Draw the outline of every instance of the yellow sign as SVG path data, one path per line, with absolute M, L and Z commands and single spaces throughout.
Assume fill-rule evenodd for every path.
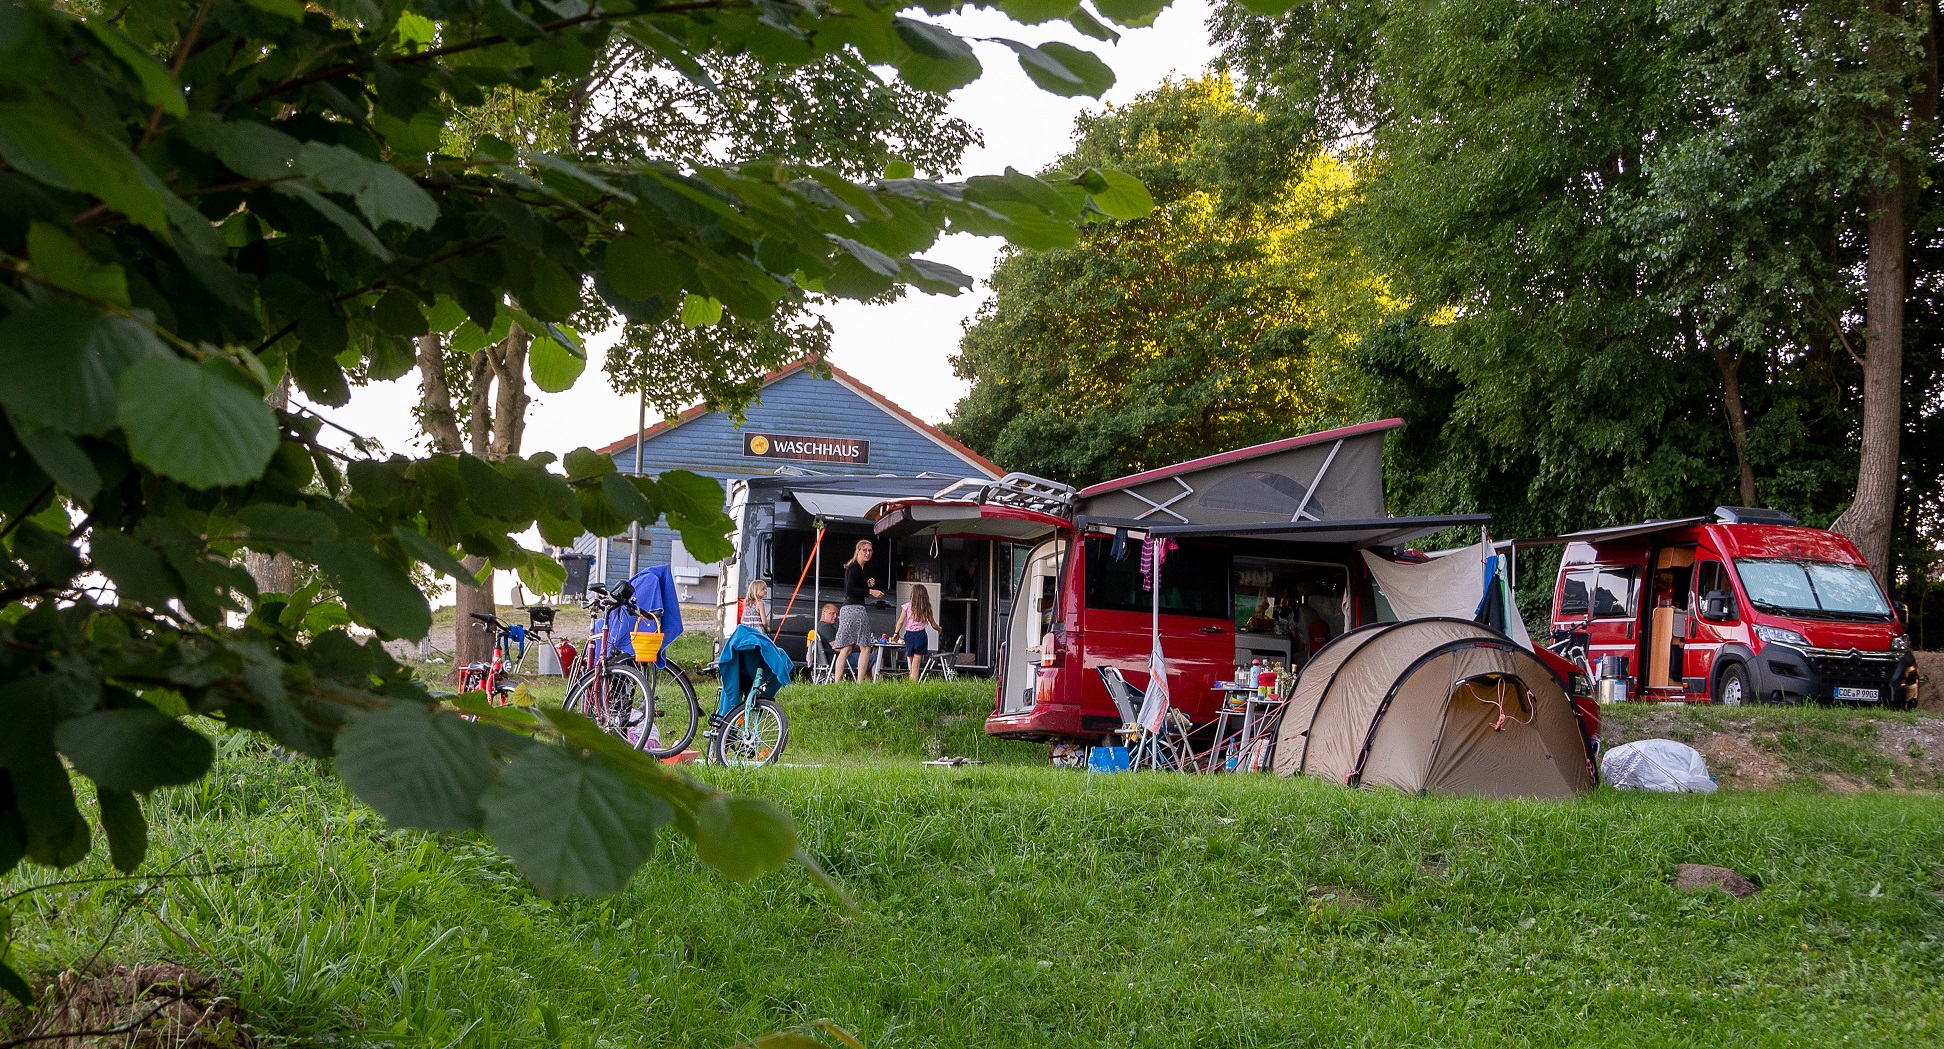
M 770 443 L 767 437 L 759 434 L 751 436 L 749 449 L 755 456 L 764 456 L 769 452 Z

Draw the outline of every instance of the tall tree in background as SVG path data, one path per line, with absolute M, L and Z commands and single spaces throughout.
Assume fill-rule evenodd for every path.
M 1902 315 L 1910 179 L 1928 168 L 1935 79 L 1928 6 L 1625 2 L 1598 6 L 1484 0 L 1466 4 L 1303 5 L 1273 20 L 1227 5 L 1215 17 L 1216 33 L 1264 116 L 1235 135 L 1231 183 L 1260 196 L 1303 157 L 1333 150 L 1367 158 L 1370 177 L 1345 223 L 1408 306 L 1357 348 L 1372 403 L 1424 411 L 1396 452 L 1407 492 L 1422 505 L 1488 508 L 1518 532 L 1695 512 L 1713 500 L 1767 501 L 1825 522 L 1847 501 L 1842 523 L 1882 572 L 1896 499 Z
M 1016 469 L 1086 483 L 1147 467 L 1298 432 L 1340 417 L 1345 408 L 1326 372 L 1341 351 L 1342 329 L 1380 311 L 1382 283 L 1359 271 L 1326 224 L 1350 194 L 1350 170 L 1329 158 L 1318 159 L 1275 198 L 1233 206 L 1214 193 L 1214 148 L 1225 123 L 1252 119 L 1224 75 L 1167 84 L 1129 104 L 1079 118 L 1074 151 L 1057 163 L 1109 164 L 1138 175 L 1152 193 L 1157 210 L 1145 220 L 1096 223 L 1071 247 L 1009 253 L 990 279 L 994 294 L 967 330 L 953 366 L 972 385 L 946 429 L 983 453 Z

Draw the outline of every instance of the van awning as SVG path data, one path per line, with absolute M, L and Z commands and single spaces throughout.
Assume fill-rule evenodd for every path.
M 1687 518 L 1656 521 L 1584 531 L 1547 537 L 1511 540 L 1509 545 L 1516 550 L 1577 542 L 1593 543 L 1641 537 L 1713 522 L 1716 518 L 1709 516 L 1697 516 Z M 1507 545 L 1502 542 L 1498 546 Z
M 883 493 L 861 494 L 849 492 L 795 489 L 789 494 L 808 514 L 826 521 L 865 522 L 869 511 L 887 498 Z
M 1143 530 L 1155 536 L 1228 536 L 1277 541 L 1325 544 L 1345 544 L 1355 547 L 1392 546 L 1448 528 L 1482 526 L 1491 520 L 1488 514 L 1467 514 L 1417 517 L 1289 522 L 1255 525 L 1207 525 L 1185 524 L 1168 525 L 1100 519 L 1083 519 L 1087 525 L 1097 528 L 1129 527 Z
M 999 539 L 1032 540 L 1072 526 L 1066 518 L 1025 508 L 988 503 L 912 501 L 900 503 L 887 502 L 881 507 L 875 527 L 876 534 L 889 538 L 930 535 L 951 536 L 975 536 Z

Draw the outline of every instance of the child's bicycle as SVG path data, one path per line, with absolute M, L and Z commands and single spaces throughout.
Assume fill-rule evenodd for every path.
M 754 659 L 745 659 L 740 680 L 747 683 L 740 701 L 711 717 L 710 726 L 705 734 L 708 739 L 707 760 L 712 764 L 734 767 L 761 767 L 779 761 L 789 737 L 788 719 L 774 693 L 784 683 L 775 680 L 769 669 Z
M 511 641 L 513 628 L 491 614 L 470 613 L 472 618 L 479 621 L 473 626 L 493 633 L 494 644 L 490 661 L 469 663 L 459 669 L 458 682 L 460 692 L 484 691 L 492 703 L 506 704 L 518 682 L 508 674 L 506 651 Z
M 625 582 L 612 594 L 601 584 L 591 585 L 585 604 L 590 616 L 590 635 L 582 655 L 575 665 L 562 708 L 589 717 L 603 730 L 654 756 L 666 758 L 682 752 L 693 741 L 701 716 L 700 705 L 686 672 L 676 663 L 638 662 L 629 653 L 616 651 L 608 638 L 607 614 L 618 609 L 642 619 L 655 619 L 632 604 L 632 591 Z

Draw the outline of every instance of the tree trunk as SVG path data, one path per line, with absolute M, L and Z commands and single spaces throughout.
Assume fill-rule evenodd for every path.
M 1718 341 L 1711 341 L 1708 346 L 1721 374 L 1724 410 L 1727 416 L 1729 432 L 1737 459 L 1740 501 L 1745 506 L 1759 506 L 1754 472 L 1747 451 L 1746 415 L 1739 388 L 1739 355 L 1729 353 Z
M 495 606 L 492 587 L 492 574 L 488 573 L 483 586 L 473 586 L 468 579 L 454 579 L 455 611 L 455 666 L 462 666 L 471 662 L 487 662 L 491 659 L 493 639 L 490 631 L 479 629 L 471 613 L 495 614 Z M 484 557 L 470 556 L 461 560 L 465 567 L 475 575 L 487 564 Z
M 1901 165 L 1892 165 L 1892 172 L 1870 193 L 1866 279 L 1867 341 L 1861 362 L 1863 373 L 1863 416 L 1858 480 L 1853 501 L 1831 527 L 1854 541 L 1880 582 L 1889 585 L 1889 552 L 1900 478 L 1900 456 L 1904 301 L 1907 287 L 1907 225 Z
M 435 454 L 456 454 L 464 448 L 445 370 L 444 347 L 441 337 L 435 333 L 419 337 L 417 342 L 418 352 L 417 362 L 421 375 L 421 401 L 419 409 L 420 422 L 426 432 Z
M 508 338 L 496 348 L 499 352 L 492 362 L 497 387 L 493 410 L 491 440 L 486 458 L 499 459 L 518 455 L 523 439 L 525 416 L 530 400 L 525 384 L 526 362 L 531 338 L 518 324 L 510 326 Z

